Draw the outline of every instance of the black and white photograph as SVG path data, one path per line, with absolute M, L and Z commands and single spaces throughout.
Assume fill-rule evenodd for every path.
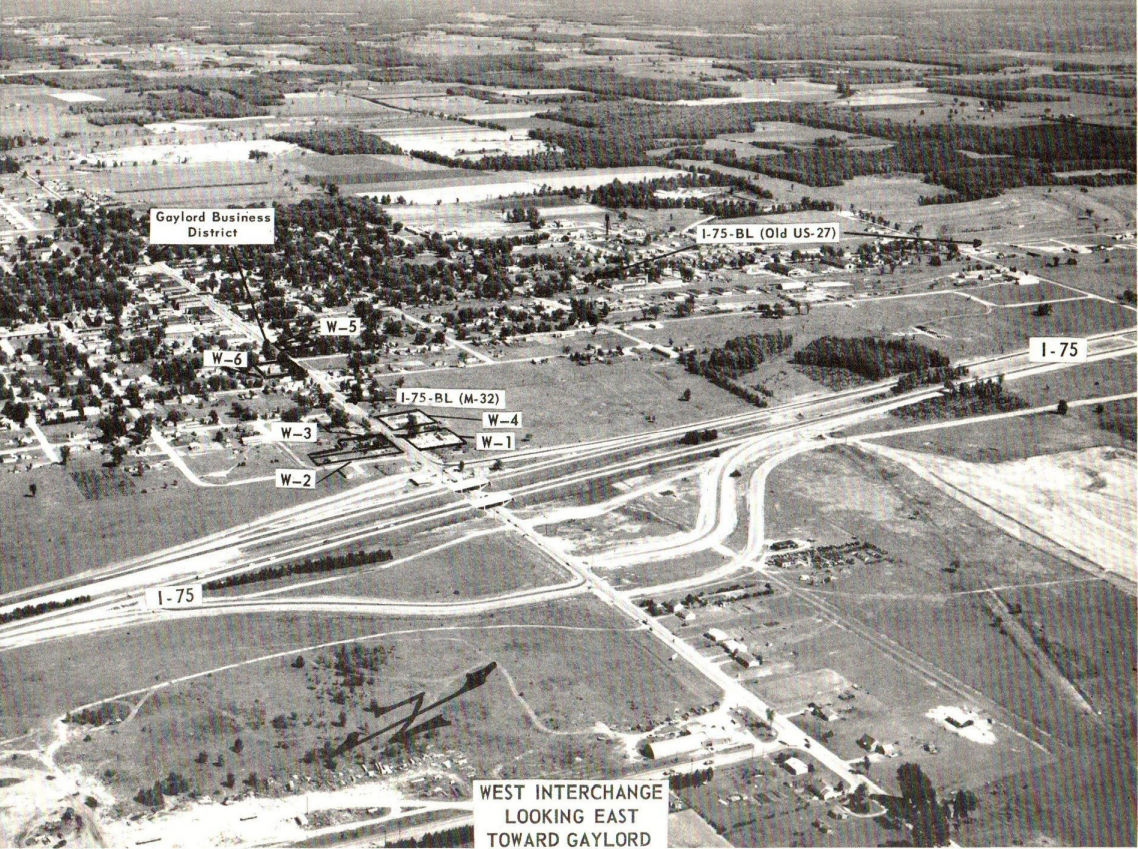
M 1132 0 L 0 0 L 0 849 L 471 847 L 475 849 L 665 849 L 669 847 L 1033 847 L 1138 845 L 1138 247 L 1136 13 Z

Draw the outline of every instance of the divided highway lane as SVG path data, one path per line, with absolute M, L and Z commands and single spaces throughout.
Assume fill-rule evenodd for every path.
M 69 591 L 56 591 L 51 597 L 63 599 L 83 586 L 93 595 L 104 595 L 93 605 L 59 611 L 36 619 L 51 624 L 83 617 L 94 608 L 120 605 L 147 586 L 169 581 L 173 576 L 211 578 L 256 568 L 291 557 L 312 553 L 409 525 L 457 515 L 474 508 L 465 501 L 419 513 L 405 519 L 396 518 L 342 531 L 332 530 L 336 525 L 385 510 L 400 509 L 404 515 L 418 503 L 446 492 L 434 485 L 425 493 L 404 494 L 397 491 L 407 479 L 372 483 L 241 526 L 119 567 L 71 579 Z M 932 388 L 865 404 L 863 391 L 843 398 L 844 407 L 821 418 L 786 424 L 762 432 L 758 443 L 754 432 L 717 441 L 717 449 L 737 452 L 714 463 L 715 474 L 703 477 L 705 497 L 712 480 L 711 499 L 701 506 L 702 524 L 687 542 L 693 551 L 709 547 L 734 528 L 734 511 L 719 508 L 734 496 L 734 485 L 729 477 L 734 457 L 757 458 L 761 444 L 802 433 L 824 436 L 827 432 L 933 396 L 940 390 Z M 514 489 L 516 496 L 532 495 L 651 464 L 682 460 L 708 451 L 704 448 L 684 447 L 564 475 Z M 660 443 L 662 437 L 658 432 L 602 441 L 594 456 Z M 1108 348 L 1102 356 L 1120 356 L 1131 352 L 1133 343 L 1120 337 L 1133 335 L 1129 330 L 1095 337 Z M 291 548 L 254 558 L 242 555 L 239 549 L 271 544 L 293 537 L 309 538 Z M 651 559 L 664 553 L 675 543 L 670 537 L 661 545 L 653 540 L 639 556 Z M 785 412 L 785 407 L 744 415 L 752 428 L 763 425 L 763 418 Z M 1012 358 L 1026 359 L 1026 351 L 985 359 L 985 373 Z M 1008 372 L 1008 379 L 1056 366 L 1028 364 L 1017 372 Z M 31 591 L 25 591 L 19 603 L 45 600 L 45 596 L 27 597 Z M 758 557 L 758 549 L 748 543 L 747 558 Z M 324 537 L 317 543 L 308 541 L 322 529 Z M 706 523 L 712 515 L 717 519 L 709 532 Z M 24 626 L 15 622 L 1 632 Z M 819 401 L 833 403 L 833 396 Z M 211 563 L 210 556 L 223 558 Z M 545 462 L 534 464 L 546 469 Z M 549 463 L 554 467 L 565 461 Z
M 469 601 L 432 603 L 346 597 L 279 597 L 244 600 L 239 597 L 208 600 L 201 606 L 175 611 L 148 610 L 138 598 L 107 607 L 85 608 L 69 616 L 45 621 L 43 617 L 32 619 L 0 632 L 0 652 L 62 639 L 91 635 L 133 626 L 214 616 L 294 613 L 361 614 L 372 616 L 423 616 L 435 618 L 467 617 L 569 598 L 587 591 L 583 581 L 576 577 L 560 584 Z

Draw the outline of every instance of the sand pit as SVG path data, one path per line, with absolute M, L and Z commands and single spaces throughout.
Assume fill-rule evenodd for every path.
M 959 488 L 1107 570 L 1134 581 L 1136 574 L 1134 554 L 1136 545 L 1136 484 L 1138 480 L 1133 454 L 1115 448 L 1097 447 L 1090 449 L 1053 454 L 995 464 L 967 462 L 946 457 L 904 451 L 939 478 Z
M 274 158 L 297 149 L 295 144 L 272 140 L 230 141 L 209 143 L 137 145 L 103 153 L 76 157 L 89 162 L 101 162 L 109 165 L 116 164 L 156 162 L 163 163 L 186 163 L 229 162 L 249 160 L 251 151 L 261 151 Z
M 92 94 L 84 92 L 50 92 L 49 96 L 62 101 L 70 103 L 97 102 L 104 102 L 105 98 Z
M 539 140 L 531 139 L 527 130 L 507 131 L 463 125 L 454 126 L 392 129 L 375 133 L 386 141 L 410 152 L 425 151 L 457 158 L 479 158 L 485 155 L 522 155 L 550 150 L 550 146 Z
M 982 717 L 978 712 L 966 707 L 946 706 L 941 705 L 930 710 L 924 715 L 933 720 L 947 730 L 964 738 L 983 745 L 993 745 L 998 741 L 992 730 L 993 721 Z

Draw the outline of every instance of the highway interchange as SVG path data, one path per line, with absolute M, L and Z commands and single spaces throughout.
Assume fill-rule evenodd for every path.
M 856 439 L 841 435 L 842 429 L 883 416 L 892 409 L 934 396 L 941 388 L 928 386 L 896 397 L 889 392 L 892 381 L 804 398 L 787 404 L 627 435 L 521 451 L 502 458 L 501 467 L 489 472 L 490 459 L 466 464 L 486 476 L 490 490 L 509 493 L 514 502 L 481 509 L 474 494 L 456 491 L 454 473 L 346 400 L 329 377 L 313 369 L 312 377 L 353 416 L 389 436 L 406 455 L 410 471 L 363 484 L 169 549 L 0 596 L 0 614 L 26 604 L 90 595 L 88 603 L 0 626 L 0 651 L 113 630 L 168 618 L 298 612 L 427 618 L 439 622 L 590 594 L 662 645 L 722 692 L 721 707 L 771 719 L 776 741 L 764 744 L 753 738 L 749 756 L 739 749 L 711 754 L 713 763 L 728 763 L 781 748 L 806 749 L 824 767 L 850 787 L 864 782 L 873 793 L 882 789 L 781 714 L 713 659 L 645 613 L 635 602 L 641 596 L 693 588 L 737 573 L 763 571 L 768 541 L 764 534 L 764 498 L 767 476 L 783 462 L 801 453 Z M 146 588 L 215 579 L 407 530 L 454 524 L 476 517 L 494 524 L 473 533 L 516 533 L 564 567 L 566 579 L 554 585 L 458 602 L 398 601 L 336 594 L 336 576 L 311 579 L 328 590 L 320 596 L 287 596 L 288 589 L 206 599 L 203 606 L 176 612 L 147 609 L 143 597 Z M 601 504 L 554 508 L 547 517 L 528 507 L 524 516 L 512 504 L 541 504 L 587 482 L 643 473 L 644 469 L 698 479 L 700 511 L 692 527 L 676 534 L 637 541 L 587 557 L 576 557 L 540 529 L 555 517 L 595 515 L 632 500 L 649 488 L 636 489 Z M 710 549 L 730 555 L 726 563 L 712 572 L 637 590 L 619 591 L 596 569 L 660 561 Z M 1033 365 L 1022 350 L 965 361 L 971 379 L 1002 375 L 1008 382 L 1068 366 L 1064 364 Z M 1089 361 L 1136 355 L 1133 328 L 1091 337 Z M 682 446 L 677 440 L 686 430 L 716 428 L 720 438 L 706 446 Z M 726 548 L 727 540 L 742 522 L 747 526 L 747 541 L 739 552 Z M 960 426 L 971 420 L 958 420 L 909 428 L 913 430 Z M 386 569 L 413 560 L 414 554 L 363 571 Z M 859 443 L 900 431 L 894 429 L 856 436 Z M 743 493 L 732 473 L 750 469 Z M 926 667 L 951 689 L 964 686 Z M 1075 406 L 1135 396 L 1082 399 Z M 905 650 L 896 645 L 883 647 L 894 655 Z M 1040 408 L 1001 415 L 1032 415 Z M 176 450 L 167 443 L 162 449 L 175 458 Z M 170 680 L 138 692 L 178 683 Z M 244 321 L 242 330 L 260 332 Z

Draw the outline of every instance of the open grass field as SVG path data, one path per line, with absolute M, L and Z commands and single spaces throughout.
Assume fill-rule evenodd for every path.
M 885 437 L 880 443 L 895 447 L 940 454 L 974 462 L 997 462 L 1098 446 L 1110 446 L 1134 449 L 1134 400 L 1107 406 L 1102 417 L 1089 409 L 1079 408 L 1064 416 L 1048 413 L 984 422 L 963 422 L 954 427 Z M 893 416 L 857 425 L 844 431 L 849 435 L 903 428 L 907 423 Z M 1015 383 L 1008 385 L 1015 391 Z
M 995 353 L 1025 348 L 1032 336 L 1066 336 L 1083 337 L 1135 327 L 1135 313 L 1121 305 L 1094 299 L 1082 299 L 1053 304 L 1051 314 L 1043 317 L 1034 315 L 1034 310 L 1029 308 L 998 309 L 989 315 L 978 316 L 964 311 L 934 322 L 936 328 L 951 335 L 951 340 L 928 340 L 954 358 L 965 353 L 978 354 Z
M 1056 187 L 1049 195 L 1046 188 L 1011 189 L 995 198 L 967 202 L 917 207 L 906 214 L 903 210 L 896 210 L 897 219 L 907 227 L 915 223 L 923 223 L 925 233 L 934 233 L 943 228 L 961 238 L 980 238 L 987 242 L 1025 241 L 1052 235 L 1093 232 L 1093 224 L 1076 219 L 1074 204 L 1080 203 L 1072 195 L 1072 190 L 1061 191 Z M 1089 201 L 1082 207 L 1094 207 L 1093 199 L 1089 194 L 1077 196 Z M 1117 220 L 1123 216 L 1116 211 L 1112 217 Z
M 663 329 L 635 331 L 638 336 L 654 343 L 666 343 L 669 338 L 677 345 L 691 344 L 700 349 L 720 344 L 738 335 L 779 331 L 793 333 L 795 350 L 818 336 L 888 336 L 896 331 L 911 332 L 915 324 L 934 328 L 948 337 L 940 339 L 920 337 L 922 343 L 938 348 L 953 359 L 1003 351 L 1026 346 L 1030 335 L 1064 335 L 1062 328 L 1079 329 L 1068 335 L 1082 335 L 1125 327 L 1133 323 L 1121 306 L 1086 300 L 1055 305 L 1049 318 L 1035 318 L 1028 309 L 995 310 L 949 291 L 902 298 L 867 298 L 849 302 L 816 304 L 809 314 L 791 316 L 780 320 L 759 318 L 752 315 L 715 315 L 675 320 L 661 319 Z
M 271 484 L 221 488 L 198 488 L 173 471 L 151 472 L 135 480 L 132 494 L 89 501 L 68 471 L 56 464 L 21 475 L 0 477 L 0 513 L 4 518 L 4 531 L 0 538 L 0 591 L 6 593 L 132 558 L 246 522 L 262 515 L 334 493 L 346 486 L 337 478 L 330 479 L 316 492 L 275 489 Z M 38 485 L 35 498 L 25 497 L 30 483 Z M 172 514 L 181 518 L 176 522 L 168 521 Z M 86 465 L 101 469 L 96 461 Z
M 88 640 L 79 646 L 55 644 L 0 654 L 0 669 L 5 677 L 3 723 L 5 735 L 37 728 L 74 707 L 188 674 L 213 672 L 160 690 L 145 700 L 143 693 L 123 697 L 123 705 L 141 706 L 134 718 L 67 746 L 60 758 L 88 765 L 125 797 L 175 769 L 203 792 L 217 794 L 228 770 L 241 782 L 254 772 L 268 784 L 262 792 L 280 792 L 290 773 L 309 775 L 314 783 L 339 781 L 320 762 L 304 764 L 305 751 L 327 739 L 338 745 L 354 729 L 378 730 L 389 719 L 367 714 L 368 703 L 392 704 L 423 690 L 430 701 L 456 692 L 465 673 L 493 661 L 499 665 L 483 686 L 456 697 L 437 712 L 446 719 L 433 734 L 417 736 L 412 746 L 468 755 L 476 775 L 618 774 L 622 761 L 608 745 L 594 740 L 594 722 L 622 730 L 710 702 L 718 696 L 687 669 L 668 663 L 665 650 L 592 599 L 574 600 L 474 619 L 441 622 L 300 615 L 207 618 L 138 628 Z M 333 641 L 353 641 L 368 651 L 383 647 L 374 669 L 361 670 L 364 679 L 351 683 L 320 662 L 331 657 Z M 367 745 L 359 751 L 368 761 L 389 759 Z M 357 758 L 347 754 L 336 760 L 343 771 Z M 296 653 L 305 657 L 303 670 L 291 666 Z M 390 712 L 390 719 L 403 719 L 405 709 Z M 374 741 L 382 751 L 390 733 Z M 236 736 L 244 741 L 240 752 L 233 751 Z M 208 763 L 193 762 L 206 749 Z M 253 661 L 228 671 L 219 667 Z
M 297 149 L 295 144 L 273 140 L 266 139 L 253 141 L 233 141 L 129 146 L 120 149 L 86 157 L 90 161 L 110 165 L 122 165 L 137 162 L 190 163 L 241 162 L 248 161 L 250 152 L 256 150 L 266 153 L 272 158 L 277 158 Z
M 630 360 L 624 357 L 610 365 L 596 364 L 581 367 L 563 359 L 552 359 L 535 366 L 527 362 L 449 372 L 436 372 L 407 377 L 405 386 L 419 388 L 504 389 L 506 410 L 523 412 L 524 432 L 532 434 L 531 448 L 640 432 L 718 416 L 743 409 L 743 403 L 725 391 L 683 371 L 677 364 L 659 359 Z M 693 399 L 686 403 L 677 400 L 690 387 Z M 655 415 L 655 423 L 649 422 L 647 415 Z M 487 455 L 475 454 L 479 460 Z
M 1118 298 L 1125 289 L 1134 289 L 1138 273 L 1136 269 L 1136 253 L 1129 249 L 1120 249 L 1103 254 L 1081 255 L 1077 257 L 1078 266 L 1067 266 L 1065 258 L 1061 255 L 1059 267 L 1051 266 L 1047 254 L 1037 257 L 1027 257 L 1017 263 L 1020 268 L 1048 279 L 1109 298 Z M 1076 292 L 1068 292 L 1067 297 L 1075 296 Z M 1109 262 L 1104 263 L 1104 258 L 1109 258 Z
M 1017 380 L 1007 384 L 1010 389 L 1034 406 L 1057 404 L 1060 399 L 1073 400 L 1134 392 L 1138 384 L 1138 366 L 1133 357 L 1123 356 L 1115 358 L 1082 364 Z
M 289 595 L 329 595 L 436 602 L 446 602 L 481 598 L 566 582 L 572 577 L 554 561 L 525 540 L 505 531 L 458 541 L 440 550 L 428 550 L 403 562 L 369 569 L 365 573 L 299 588 Z M 257 591 L 257 585 L 251 585 L 246 591 Z
M 1011 283 L 999 283 L 992 285 L 983 285 L 975 288 L 959 289 L 955 291 L 968 294 L 991 304 L 1004 306 L 1009 305 L 1032 304 L 1045 301 L 1076 298 L 1081 297 L 1078 293 L 1048 282 L 1041 282 L 1034 285 L 1018 285 Z
M 662 559 L 651 562 L 609 569 L 597 569 L 615 586 L 624 590 L 658 585 L 697 577 L 710 572 L 728 563 L 728 557 L 713 551 L 701 551 L 686 556 Z

